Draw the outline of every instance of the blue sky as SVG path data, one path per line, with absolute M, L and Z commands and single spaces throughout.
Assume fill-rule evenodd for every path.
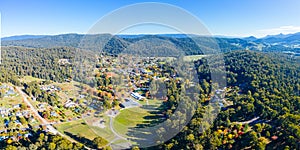
M 300 0 L 175 0 L 150 1 L 153 2 L 158 2 L 170 4 L 184 9 L 199 18 L 201 21 L 212 34 L 216 35 L 239 36 L 248 36 L 252 35 L 260 37 L 270 34 L 289 33 L 300 32 Z M 149 1 L 135 0 L 71 0 L 45 0 L 41 1 L 35 0 L 0 0 L 1 24 L 1 33 L 2 37 L 15 35 L 32 34 L 37 35 L 48 34 L 79 33 L 85 33 L 103 16 L 119 8 L 127 5 Z M 149 28 L 133 28 L 124 33 L 168 33 L 173 31 L 164 28 L 157 27 L 148 32 Z

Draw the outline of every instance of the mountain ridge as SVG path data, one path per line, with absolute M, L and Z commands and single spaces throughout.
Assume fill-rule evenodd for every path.
M 47 36 L 47 35 L 41 37 L 28 35 L 11 38 L 13 40 L 6 40 L 10 38 L 8 37 L 2 42 L 2 46 L 18 46 L 34 48 L 66 47 L 71 47 L 80 48 L 88 50 L 99 51 L 103 50 L 106 52 L 115 54 L 121 52 L 137 42 L 143 42 L 142 40 L 147 41 L 149 45 L 155 45 L 157 41 L 160 41 L 162 46 L 168 43 L 167 45 L 173 44 L 177 48 L 181 49 L 188 55 L 197 55 L 201 54 L 205 51 L 214 49 L 215 43 L 218 45 L 222 52 L 226 52 L 234 50 L 244 50 L 242 49 L 267 52 L 272 51 L 290 51 L 299 53 L 300 49 L 300 33 L 285 35 L 282 34 L 273 36 L 268 36 L 268 38 L 257 38 L 253 36 L 242 38 L 214 37 L 194 35 L 192 34 L 184 35 L 186 34 L 159 34 L 151 35 L 147 34 L 127 35 L 95 34 L 83 34 L 71 33 L 69 34 L 51 35 Z M 194 43 L 196 39 L 197 43 Z

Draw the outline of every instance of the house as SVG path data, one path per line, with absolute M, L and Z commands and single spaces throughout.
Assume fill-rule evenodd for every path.
M 0 108 L 0 113 L 2 117 L 5 117 L 9 115 L 7 114 L 9 114 L 11 109 L 7 108 Z
M 5 97 L 12 96 L 16 94 L 18 94 L 14 91 L 13 87 L 5 85 L 1 85 L 0 88 L 0 89 L 4 89 L 4 93 L 5 91 L 4 96 Z
M 9 137 L 6 136 L 0 136 L 0 141 L 3 141 Z
M 30 137 L 28 136 L 32 136 L 32 134 L 31 133 L 28 133 L 23 136 L 26 138 Z
M 41 109 L 45 109 L 45 104 L 38 104 L 38 108 Z
M 79 97 L 77 98 L 81 99 L 85 98 L 85 95 L 81 95 L 83 94 L 79 95 Z
M 15 123 L 16 126 L 21 126 L 23 124 L 18 120 L 16 120 Z
M 58 62 L 60 65 L 70 65 L 71 63 L 69 59 L 59 59 Z
M 69 100 L 65 103 L 64 107 L 66 108 L 70 108 L 75 107 L 78 105 L 70 100 Z
M 36 97 L 33 96 L 30 98 L 34 101 L 36 101 Z
M 64 80 L 67 82 L 71 82 L 72 80 L 73 79 L 68 79 L 70 78 Z
M 29 111 L 22 111 L 22 116 L 29 116 Z
M 50 92 L 61 91 L 61 88 L 53 86 L 53 85 L 49 86 L 42 86 L 40 89 L 44 91 Z
M 28 122 L 32 123 L 36 121 L 32 115 L 28 120 Z
M 138 93 L 132 92 L 131 92 L 131 96 L 138 100 L 144 100 L 146 98 L 142 96 Z
M 6 85 L 2 85 L 1 84 L 0 89 L 7 89 L 9 87 Z
M 79 108 L 75 108 L 74 112 L 75 111 L 77 113 L 79 113 L 81 109 Z
M 12 107 L 15 109 L 19 109 L 21 105 L 22 104 L 17 104 Z
M 216 92 L 216 94 L 220 95 L 221 94 L 226 90 L 221 89 L 217 89 Z
M 14 90 L 13 89 L 9 89 L 4 95 L 5 96 L 11 96 L 16 94 Z
M 144 74 L 151 75 L 153 75 L 153 72 L 152 71 L 141 68 L 139 68 L 139 71 Z
M 51 111 L 50 114 L 52 117 L 57 117 L 58 116 L 56 112 L 55 111 Z
M 17 117 L 22 116 L 22 113 L 18 111 L 17 113 L 16 111 L 16 116 L 19 116 Z

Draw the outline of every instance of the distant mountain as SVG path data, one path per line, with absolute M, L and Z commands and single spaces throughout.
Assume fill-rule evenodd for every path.
M 13 36 L 1 38 L 1 41 L 5 41 L 18 40 L 32 39 L 41 38 L 46 36 L 48 35 L 16 35 L 18 36 Z
M 256 41 L 257 39 L 257 38 L 253 36 L 248 36 L 250 37 L 243 38 L 244 40 L 249 41 Z
M 285 34 L 279 33 L 281 34 L 273 35 L 268 35 L 262 38 L 262 39 L 275 38 L 285 38 L 293 34 Z
M 157 36 L 165 37 L 176 38 L 183 38 L 194 37 L 198 35 L 188 34 L 136 34 L 130 35 L 132 34 L 128 35 L 130 34 L 118 34 L 120 35 L 115 35 L 122 38 L 140 38 L 146 36 L 152 36 L 150 35 Z
M 95 51 L 103 51 L 115 54 L 126 51 L 127 52 L 133 51 L 133 49 L 149 53 L 149 49 L 156 53 L 166 50 L 165 51 L 169 54 L 173 53 L 178 55 L 178 50 L 182 51 L 187 55 L 195 55 L 212 52 L 216 50 L 214 43 L 216 41 L 222 52 L 225 52 L 237 50 L 248 50 L 269 52 L 270 51 L 290 51 L 299 53 L 300 49 L 300 33 L 299 33 L 285 35 L 281 34 L 272 36 L 267 36 L 263 38 L 257 38 L 252 36 L 244 38 L 213 37 L 209 37 L 193 35 L 175 34 L 166 34 L 148 35 L 144 34 L 136 35 L 116 35 L 116 36 L 108 34 L 90 34 L 86 35 L 82 34 L 66 34 L 49 36 L 33 36 L 29 35 L 23 36 L 8 37 L 2 41 L 2 46 L 17 46 L 37 48 L 67 47 L 72 47 Z M 198 44 L 195 43 L 196 40 Z
M 296 44 L 300 45 L 300 32 L 292 34 L 283 34 L 273 35 L 269 35 L 263 38 L 257 40 L 256 42 L 261 42 L 273 44 L 283 44 L 287 46 L 295 46 L 295 44 Z
M 262 38 L 262 39 L 275 38 L 281 38 L 282 39 L 295 36 L 299 36 L 300 34 L 300 32 L 296 32 L 298 33 L 286 34 L 282 34 L 282 33 L 275 35 L 268 35 Z

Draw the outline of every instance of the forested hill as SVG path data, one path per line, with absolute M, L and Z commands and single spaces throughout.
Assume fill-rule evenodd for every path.
M 175 137 L 159 147 L 165 149 L 260 149 L 299 149 L 300 135 L 300 99 L 299 95 L 300 85 L 300 64 L 286 56 L 282 55 L 276 55 L 269 53 L 261 53 L 249 51 L 237 51 L 224 54 L 224 59 L 226 67 L 227 81 L 226 95 L 223 103 L 227 105 L 223 107 L 214 122 L 211 128 L 202 133 L 197 131 L 208 122 L 202 121 L 202 110 L 206 108 L 204 93 L 209 93 L 211 85 L 207 86 L 210 81 L 210 73 L 216 73 L 223 69 L 213 67 L 209 69 L 207 59 L 212 60 L 210 66 L 220 63 L 216 56 L 203 58 L 195 62 L 198 69 L 198 73 L 200 81 L 201 98 L 202 104 L 187 127 Z
M 2 41 L 2 46 L 18 46 L 34 48 L 47 48 L 67 46 L 96 51 L 103 51 L 115 54 L 122 52 L 125 48 L 132 48 L 129 46 L 135 45 L 135 49 L 144 49 L 138 44 L 135 43 L 143 42 L 147 41 L 151 45 L 157 44 L 157 41 L 160 40 L 159 45 L 169 45 L 162 48 L 170 49 L 174 49 L 174 47 L 183 51 L 187 55 L 194 55 L 201 54 L 208 49 L 213 49 L 215 48 L 213 43 L 216 42 L 219 46 L 222 52 L 226 52 L 234 50 L 240 50 L 247 49 L 257 51 L 262 51 L 266 52 L 273 51 L 290 51 L 300 53 L 300 48 L 296 48 L 299 43 L 298 36 L 291 36 L 284 39 L 280 38 L 281 42 L 277 44 L 278 38 L 272 37 L 260 39 L 252 38 L 223 38 L 215 37 L 211 38 L 200 36 L 190 35 L 192 39 L 186 36 L 180 34 L 168 35 L 170 34 L 152 35 L 118 35 L 114 36 L 109 34 L 91 34 L 87 35 L 79 34 L 63 34 L 61 35 L 47 36 L 31 38 L 27 38 L 19 40 L 6 40 Z M 200 47 L 194 42 L 197 41 L 200 45 Z M 165 44 L 161 44 L 162 41 Z M 210 41 L 213 39 L 213 42 Z

